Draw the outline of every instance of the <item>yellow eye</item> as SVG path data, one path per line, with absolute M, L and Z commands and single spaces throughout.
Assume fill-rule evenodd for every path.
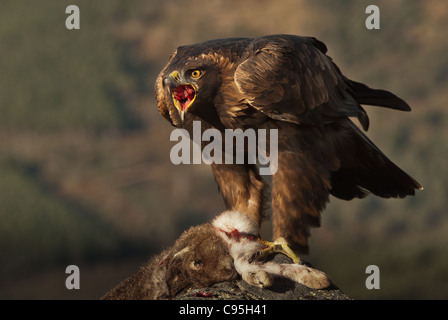
M 200 77 L 201 75 L 201 71 L 199 70 L 195 70 L 191 72 L 191 77 L 195 79 Z

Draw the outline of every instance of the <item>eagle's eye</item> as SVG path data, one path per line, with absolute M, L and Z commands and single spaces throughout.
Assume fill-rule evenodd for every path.
M 201 71 L 199 70 L 193 70 L 191 73 L 191 78 L 196 79 L 200 77 L 201 75 Z

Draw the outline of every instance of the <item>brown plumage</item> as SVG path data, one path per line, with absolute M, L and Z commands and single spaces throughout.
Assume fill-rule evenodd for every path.
M 371 193 L 385 198 L 415 195 L 415 189 L 422 189 L 421 185 L 390 161 L 353 123 L 348 117 L 357 117 L 365 131 L 369 127 L 369 119 L 361 104 L 375 105 L 405 111 L 411 110 L 406 102 L 388 91 L 373 89 L 345 77 L 326 52 L 326 45 L 314 38 L 285 35 L 273 35 L 252 39 L 247 38 L 214 40 L 180 47 L 175 51 L 157 79 L 155 87 L 156 98 L 159 111 L 173 126 L 184 128 L 191 132 L 193 121 L 201 121 L 202 129 L 215 128 L 222 131 L 226 129 L 278 129 L 278 170 L 272 177 L 273 237 L 285 237 L 289 243 L 300 252 L 308 251 L 309 226 L 319 226 L 321 213 L 329 200 L 330 194 L 342 199 L 362 198 Z M 216 182 L 228 209 L 244 212 L 259 224 L 261 220 L 265 197 L 266 185 L 253 164 L 211 164 Z

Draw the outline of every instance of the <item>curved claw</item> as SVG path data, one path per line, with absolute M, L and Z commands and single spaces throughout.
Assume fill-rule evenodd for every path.
M 251 257 L 250 262 L 277 253 L 281 253 L 285 255 L 291 259 L 295 263 L 300 263 L 300 259 L 293 251 L 288 245 L 284 238 L 280 237 L 273 242 L 263 240 L 259 238 L 258 241 L 266 247 L 256 253 Z

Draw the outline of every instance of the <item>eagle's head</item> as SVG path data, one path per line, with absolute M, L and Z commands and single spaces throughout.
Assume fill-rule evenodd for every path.
M 172 63 L 166 70 L 163 79 L 163 84 L 165 88 L 169 93 L 169 97 L 177 110 L 181 120 L 183 122 L 185 117 L 188 112 L 198 115 L 205 109 L 209 108 L 213 105 L 213 101 L 220 84 L 220 70 L 217 64 L 208 59 L 204 59 L 200 57 L 190 58 L 186 63 L 184 59 L 181 63 Z

